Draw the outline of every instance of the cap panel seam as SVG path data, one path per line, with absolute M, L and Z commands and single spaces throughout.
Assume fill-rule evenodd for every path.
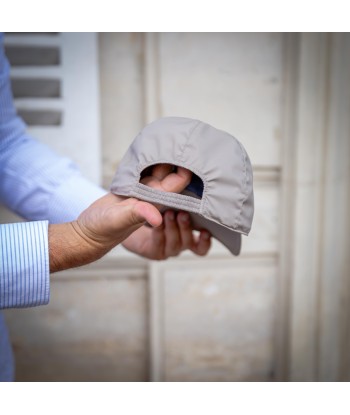
M 189 142 L 191 138 L 194 134 L 197 129 L 202 125 L 207 125 L 198 119 L 197 121 L 190 131 L 189 131 L 187 139 L 179 156 L 175 159 L 183 163 L 183 156 L 185 152 L 188 147 Z M 192 168 L 192 171 L 196 173 L 202 180 L 203 182 L 203 191 L 201 200 L 202 200 L 200 207 L 200 213 L 202 214 L 206 211 L 207 197 L 207 181 L 202 179 L 203 177 L 194 170 Z
M 237 139 L 236 141 L 239 145 L 241 149 L 242 160 L 243 164 L 243 175 L 242 188 L 243 186 L 242 195 L 243 195 L 238 214 L 237 215 L 234 224 L 235 229 L 239 225 L 244 203 L 247 198 L 246 190 L 247 188 L 247 176 L 246 157 L 242 145 Z
M 191 129 L 188 133 L 188 135 L 185 143 L 180 151 L 179 155 L 177 157 L 176 155 L 176 160 L 183 162 L 183 155 L 185 151 L 188 146 L 188 142 L 189 142 L 193 133 L 202 123 L 201 121 L 197 121 L 197 122 Z

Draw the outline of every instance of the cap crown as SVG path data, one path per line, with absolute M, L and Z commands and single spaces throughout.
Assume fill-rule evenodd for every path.
M 207 219 L 240 233 L 248 234 L 250 230 L 254 212 L 253 179 L 251 164 L 248 155 L 240 142 L 232 136 L 207 124 L 197 120 L 178 117 L 167 117 L 158 120 L 146 126 L 135 139 L 122 160 L 118 168 L 111 187 L 112 192 L 127 196 L 134 196 L 146 200 L 163 203 L 168 206 L 187 210 L 197 213 Z M 139 183 L 141 173 L 145 168 L 160 163 L 167 163 L 188 168 L 203 180 L 203 194 L 200 200 L 193 197 L 168 193 L 148 188 Z

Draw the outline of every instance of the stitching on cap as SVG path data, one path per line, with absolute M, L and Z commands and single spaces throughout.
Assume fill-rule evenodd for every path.
M 207 200 L 207 181 L 206 179 L 199 170 L 185 165 L 181 160 L 180 162 L 175 165 L 185 168 L 191 171 L 201 178 L 203 182 L 203 193 L 201 199 L 194 199 L 200 201 L 200 212 L 201 214 L 204 210 L 203 206 L 207 203 L 206 198 Z M 132 185 L 132 189 L 139 184 L 141 184 L 140 181 L 141 172 L 145 169 L 151 166 L 164 163 L 166 164 L 170 164 L 174 165 L 174 160 L 166 159 L 162 158 L 143 165 L 139 164 L 137 167 L 137 174 L 134 178 L 134 181 Z M 148 187 L 150 186 L 145 186 Z M 172 192 L 167 192 L 170 193 Z M 189 197 L 191 196 L 186 196 Z
M 186 202 L 187 203 L 192 204 L 197 207 L 200 203 L 200 199 L 196 199 L 189 196 L 175 193 L 167 192 L 156 189 L 154 189 L 141 183 L 139 183 L 137 187 L 140 192 L 146 194 L 151 193 L 152 195 L 156 195 L 165 200 L 166 199 L 180 200 L 179 201 L 185 200 Z
M 200 209 L 200 199 L 195 199 L 189 196 L 173 193 L 165 192 L 155 189 L 149 187 L 140 183 L 138 183 L 136 187 L 132 192 L 132 196 L 141 196 L 145 200 L 155 203 L 155 202 L 168 205 L 176 208 L 183 209 L 185 208 L 190 211 L 195 213 L 199 213 Z
M 186 142 L 183 147 L 181 154 L 177 157 L 177 161 L 184 162 L 183 160 L 183 156 L 185 151 L 188 147 L 188 144 L 191 138 L 197 129 L 200 125 L 205 125 L 204 123 L 198 120 L 196 123 L 189 132 L 188 135 Z M 205 207 L 207 203 L 207 181 L 202 178 L 200 174 L 198 174 L 196 170 L 190 169 L 195 173 L 202 179 L 203 183 L 203 188 L 202 199 L 201 197 L 202 202 L 200 206 L 200 211 L 201 215 L 205 211 Z
M 197 122 L 191 129 L 188 134 L 188 136 L 186 142 L 183 147 L 180 154 L 176 158 L 176 160 L 183 162 L 183 155 L 185 151 L 188 146 L 188 143 L 193 133 L 200 124 L 202 124 L 202 122 L 201 121 L 197 121 Z
M 205 210 L 205 207 L 207 203 L 207 182 L 205 181 L 201 178 L 203 182 L 204 185 L 202 197 L 202 202 L 200 206 L 200 211 L 201 215 Z M 207 125 L 200 121 L 197 122 L 197 123 L 192 129 L 189 134 L 189 138 L 192 137 L 200 125 Z M 186 143 L 186 147 L 188 147 L 188 145 L 189 139 L 188 139 Z M 197 176 L 201 177 L 200 175 Z
M 239 144 L 242 151 L 242 159 L 244 168 L 243 169 L 244 179 L 245 179 L 242 184 L 244 189 L 243 196 L 238 215 L 237 216 L 234 225 L 235 229 L 238 225 L 238 223 L 241 217 L 242 212 L 243 208 L 243 205 L 247 198 L 246 190 L 247 188 L 247 181 L 248 183 L 247 177 L 246 158 L 245 152 L 244 152 L 242 144 L 237 140 L 236 140 L 238 144 Z

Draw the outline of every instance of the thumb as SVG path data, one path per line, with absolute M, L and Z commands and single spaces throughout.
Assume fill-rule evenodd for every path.
M 78 226 L 80 234 L 85 239 L 93 241 L 108 247 L 114 246 L 123 240 L 146 222 L 155 227 L 159 226 L 162 222 L 162 216 L 156 207 L 149 203 L 132 198 L 123 199 L 113 194 L 109 193 L 96 201 L 80 214 L 76 222 Z
M 145 222 L 147 222 L 153 227 L 157 227 L 161 225 L 163 219 L 161 214 L 157 208 L 153 205 L 147 202 L 140 201 L 136 199 L 128 199 L 123 202 L 127 205 L 127 209 L 124 210 L 123 214 L 125 216 L 122 221 L 130 226 L 141 225 Z

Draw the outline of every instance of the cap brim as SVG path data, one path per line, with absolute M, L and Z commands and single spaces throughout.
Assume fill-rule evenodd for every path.
M 235 255 L 239 255 L 241 248 L 241 234 L 218 224 L 207 219 L 197 214 L 191 213 L 190 214 L 192 222 L 193 228 L 197 230 L 205 229 L 209 231 L 213 237 L 220 241 L 223 245 L 227 247 L 231 253 Z

